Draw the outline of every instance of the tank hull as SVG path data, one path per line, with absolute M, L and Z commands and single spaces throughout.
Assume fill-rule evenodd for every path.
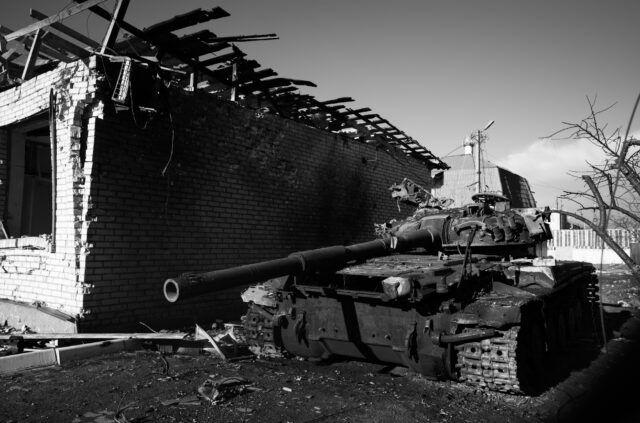
M 571 339 L 589 328 L 586 310 L 590 307 L 587 290 L 594 284 L 593 267 L 583 263 L 498 263 L 480 260 L 474 264 L 474 275 L 471 280 L 459 277 L 464 273 L 459 257 L 450 257 L 446 263 L 433 257 L 408 255 L 377 259 L 343 269 L 338 275 L 343 285 L 336 284 L 336 275 L 297 281 L 284 289 L 274 289 L 272 302 L 267 304 L 251 303 L 245 322 L 247 337 L 257 353 L 285 351 L 296 356 L 327 359 L 336 356 L 405 366 L 429 378 L 459 380 L 479 387 L 514 393 L 533 393 L 543 385 L 546 371 L 552 368 L 551 360 Z M 369 279 L 369 287 L 374 279 L 388 277 L 395 268 L 396 274 L 419 276 L 426 282 L 410 295 L 391 299 L 383 289 L 362 289 L 361 278 Z M 471 293 L 470 298 L 465 296 L 465 285 Z M 411 272 L 412 266 L 420 270 Z

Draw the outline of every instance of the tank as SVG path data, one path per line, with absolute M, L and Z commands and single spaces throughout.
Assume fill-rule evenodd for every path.
M 443 210 L 438 207 L 420 207 L 406 220 L 378 225 L 378 238 L 368 242 L 346 246 L 335 246 L 294 253 L 284 258 L 200 274 L 187 274 L 166 281 L 163 288 L 165 297 L 171 302 L 234 286 L 254 284 L 241 294 L 249 309 L 243 319 L 246 337 L 253 351 L 260 355 L 282 354 L 321 359 L 343 357 L 405 366 L 430 378 L 455 380 L 482 388 L 511 393 L 534 393 L 544 386 L 554 358 L 566 353 L 571 340 L 588 330 L 597 282 L 594 267 L 589 263 L 560 261 L 545 257 L 545 243 L 551 236 L 548 225 L 549 209 L 511 209 L 507 198 L 498 194 L 483 193 L 472 196 L 473 202 L 463 207 Z

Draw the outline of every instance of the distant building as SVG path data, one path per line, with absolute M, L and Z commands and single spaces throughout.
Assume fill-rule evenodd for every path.
M 477 182 L 477 175 L 474 157 L 472 149 L 466 146 L 465 154 L 446 157 L 441 159 L 451 167 L 444 172 L 444 181 L 442 187 L 432 189 L 433 195 L 442 199 L 449 198 L 453 200 L 452 207 L 458 207 L 470 202 L 472 195 L 476 192 Z M 496 165 L 486 160 L 482 160 L 481 177 L 482 185 L 481 190 L 499 193 L 511 199 L 511 206 L 515 208 L 537 207 L 527 179 L 506 169 Z

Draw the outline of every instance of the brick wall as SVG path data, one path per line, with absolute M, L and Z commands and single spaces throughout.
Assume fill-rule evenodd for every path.
M 97 75 L 92 70 L 95 66 L 95 58 L 86 62 L 80 61 L 60 65 L 55 69 L 37 76 L 16 87 L 0 92 L 0 180 L 1 184 L 0 199 L 3 221 L 7 220 L 7 188 L 9 181 L 7 150 L 11 130 L 34 116 L 48 111 L 50 102 L 50 90 L 54 91 L 57 97 L 55 119 L 57 130 L 56 145 L 57 171 L 56 220 L 55 246 L 51 241 L 19 239 L 0 241 L 0 298 L 29 303 L 37 302 L 73 316 L 82 315 L 85 288 L 79 266 L 81 257 L 78 253 L 83 245 L 80 234 L 83 218 L 82 202 L 84 187 L 83 169 L 79 159 L 82 141 L 86 134 L 81 117 L 101 110 L 94 110 L 94 98 Z
M 110 66 L 91 60 L 66 64 L 0 94 L 0 156 L 6 151 L 6 139 L 12 125 L 49 108 L 49 91 L 53 87 L 57 100 L 55 109 L 57 173 L 55 240 L 36 250 L 20 248 L 18 243 L 0 244 L 0 298 L 31 302 L 37 301 L 79 317 L 79 330 L 113 330 L 136 327 L 140 321 L 163 327 L 205 318 L 238 318 L 245 310 L 239 299 L 240 287 L 175 305 L 165 302 L 161 292 L 163 280 L 187 271 L 205 271 L 280 257 L 298 250 L 364 241 L 373 238 L 373 223 L 406 216 L 410 211 L 399 212 L 387 188 L 406 177 L 428 186 L 431 177 L 424 164 L 397 152 L 393 156 L 346 138 L 213 98 L 207 94 L 174 90 L 156 106 L 161 111 L 149 121 L 144 115 L 126 110 L 116 113 L 112 106 L 110 80 L 102 72 Z M 0 181 L 6 173 L 6 163 L 0 158 Z
M 9 132 L 6 128 L 0 127 L 0 208 L 1 218 L 3 222 L 7 222 L 3 213 L 6 209 L 7 204 L 8 182 L 8 157 L 9 151 L 8 147 L 9 139 Z
M 187 271 L 204 271 L 281 257 L 298 250 L 365 241 L 373 238 L 373 223 L 400 216 L 387 188 L 407 176 L 421 181 L 430 180 L 429 172 L 424 165 L 399 153 L 392 157 L 373 148 L 314 128 L 217 100 L 206 94 L 173 91 L 169 97 L 169 109 L 142 129 L 141 116 L 134 123 L 131 113 L 110 114 L 95 122 L 95 138 L 86 167 L 91 166 L 91 214 L 94 220 L 88 227 L 87 242 L 91 247 L 86 259 L 86 282 L 93 286 L 84 306 L 90 313 L 84 322 L 87 327 L 135 322 L 180 321 L 202 318 L 237 318 L 245 310 L 239 299 L 240 288 L 217 293 L 176 305 L 164 301 L 160 288 L 165 279 Z

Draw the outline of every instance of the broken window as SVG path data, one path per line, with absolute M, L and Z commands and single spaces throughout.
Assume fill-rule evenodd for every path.
M 52 175 L 51 148 L 49 132 L 49 123 L 47 117 L 39 117 L 11 127 L 8 133 L 8 158 L 7 162 L 9 183 L 8 187 L 4 226 L 10 237 L 37 236 L 44 234 L 52 234 Z

